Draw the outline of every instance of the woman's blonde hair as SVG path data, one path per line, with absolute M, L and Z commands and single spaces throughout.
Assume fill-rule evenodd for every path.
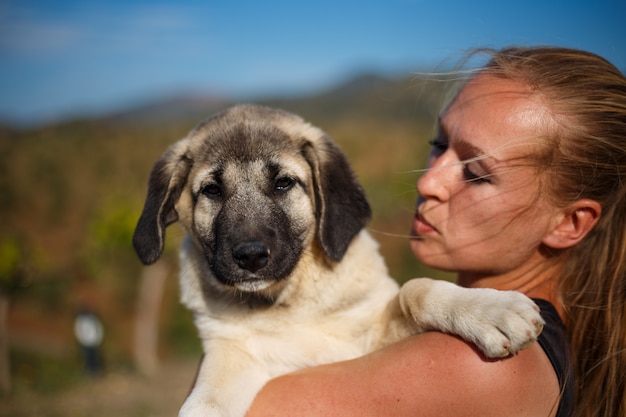
M 545 152 L 538 160 L 545 174 L 547 189 L 555 203 L 564 205 L 582 199 L 592 199 L 601 204 L 602 212 L 599 222 L 580 243 L 563 253 L 565 265 L 560 287 L 573 359 L 575 380 L 575 416 L 626 416 L 626 77 L 605 59 L 588 52 L 564 48 L 549 47 L 511 48 L 491 52 L 491 60 L 480 72 L 522 82 L 545 99 L 559 126 L 542 148 Z

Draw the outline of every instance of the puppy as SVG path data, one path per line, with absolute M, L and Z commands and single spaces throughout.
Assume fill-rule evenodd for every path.
M 340 149 L 323 131 L 286 112 L 253 105 L 237 106 L 207 119 L 165 152 L 152 168 L 146 201 L 132 241 L 143 264 L 155 263 L 163 251 L 166 227 L 177 220 L 188 233 L 180 252 L 180 286 L 182 302 L 191 310 L 205 351 L 195 385 L 180 412 L 180 416 L 244 416 L 258 390 L 271 378 L 301 368 L 358 357 L 407 336 L 431 329 L 454 333 L 475 344 L 489 357 L 504 357 L 534 342 L 542 328 L 542 320 L 534 303 L 520 293 L 480 289 L 465 289 L 443 281 L 422 278 L 409 281 L 400 288 L 388 274 L 377 245 L 365 229 L 371 211 L 362 188 Z

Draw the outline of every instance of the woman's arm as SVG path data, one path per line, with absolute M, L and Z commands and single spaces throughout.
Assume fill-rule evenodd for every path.
M 557 378 L 549 360 L 537 343 L 512 357 L 500 360 L 487 360 L 469 344 L 453 336 L 435 332 L 429 332 L 408 339 L 357 359 L 307 369 L 279 377 L 269 382 L 256 397 L 247 417 L 288 416 L 308 417 L 385 416 L 547 416 L 554 415 L 559 393 Z

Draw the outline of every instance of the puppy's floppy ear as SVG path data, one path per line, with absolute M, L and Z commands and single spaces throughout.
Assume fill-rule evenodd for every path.
M 143 210 L 135 230 L 133 238 L 133 245 L 142 263 L 148 265 L 156 262 L 163 252 L 165 237 L 165 227 L 179 219 L 175 209 L 175 204 L 183 190 L 192 162 L 185 154 L 186 148 L 186 140 L 182 140 L 171 146 L 153 166 L 149 179 L 147 195 Z
M 354 236 L 364 228 L 371 216 L 371 210 L 363 189 L 351 168 L 345 156 L 338 146 L 332 142 L 329 137 L 324 136 L 319 144 L 306 143 L 303 149 L 303 153 L 312 169 L 313 177 L 316 208 L 318 239 L 327 256 L 334 261 L 341 260 Z

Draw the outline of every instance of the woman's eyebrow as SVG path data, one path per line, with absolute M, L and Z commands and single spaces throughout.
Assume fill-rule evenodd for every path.
M 457 138 L 454 142 L 455 148 L 456 146 L 460 154 L 468 155 L 471 157 L 476 157 L 481 156 L 486 154 L 482 149 L 472 144 L 466 140 L 462 138 Z
M 462 160 L 477 160 L 486 161 L 489 163 L 495 163 L 499 161 L 498 159 L 490 153 L 462 138 L 458 138 L 454 141 L 453 145 L 456 149 L 459 156 Z
M 438 116 L 437 120 L 438 130 L 438 135 L 448 138 L 448 144 L 454 147 L 459 155 L 460 158 L 464 160 L 475 159 L 484 160 L 488 159 L 497 162 L 497 158 L 475 145 L 466 140 L 463 136 L 457 133 L 451 136 L 450 138 L 449 133 L 444 117 Z

